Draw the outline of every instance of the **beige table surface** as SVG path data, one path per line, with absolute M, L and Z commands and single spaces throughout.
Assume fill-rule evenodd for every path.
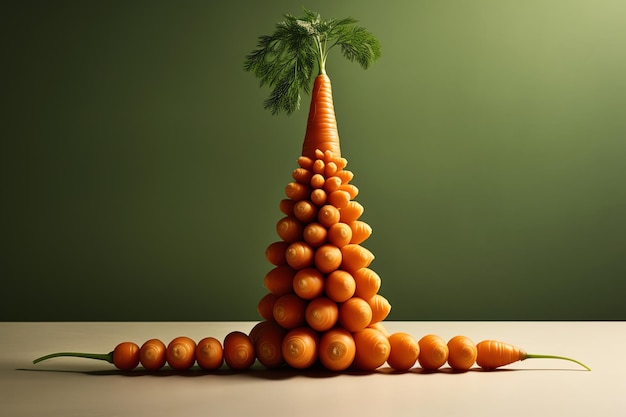
M 162 371 L 156 374 L 144 372 L 122 373 L 106 362 L 69 358 L 59 358 L 33 365 L 31 360 L 43 354 L 60 351 L 108 352 L 120 341 L 131 340 L 139 344 L 152 337 L 167 341 L 182 334 L 198 340 L 206 336 L 222 338 L 232 330 L 249 331 L 255 322 L 45 323 L 20 323 L 0 322 L 0 417 L 36 416 L 109 416 L 293 416 L 304 417 L 355 416 L 508 416 L 626 417 L 626 322 L 385 322 L 390 331 L 406 331 L 418 338 L 428 333 L 435 333 L 447 340 L 454 335 L 463 334 L 477 341 L 489 338 L 503 340 L 524 348 L 530 353 L 557 354 L 576 358 L 593 368 L 590 373 L 572 362 L 541 359 L 525 360 L 493 372 L 474 370 L 461 374 L 453 374 L 446 368 L 434 373 L 424 373 L 417 367 L 405 373 L 395 373 L 385 366 L 373 373 L 365 374 L 348 373 L 334 374 L 323 371 L 266 370 L 257 365 L 245 372 L 232 372 L 226 369 L 210 373 L 197 369 L 185 372 Z

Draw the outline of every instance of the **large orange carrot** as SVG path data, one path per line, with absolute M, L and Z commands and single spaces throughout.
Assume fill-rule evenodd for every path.
M 315 79 L 311 95 L 311 101 L 308 118 L 306 132 L 302 149 L 302 156 L 315 157 L 315 150 L 319 149 L 323 151 L 330 150 L 335 156 L 340 157 L 340 147 L 339 138 L 334 108 L 331 84 L 329 77 L 325 74 L 320 74 Z

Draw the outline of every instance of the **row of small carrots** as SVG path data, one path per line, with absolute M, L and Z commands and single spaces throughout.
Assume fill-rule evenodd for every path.
M 108 354 L 98 354 L 67 352 L 54 353 L 35 359 L 34 363 L 61 356 L 69 356 L 103 360 L 124 371 L 130 371 L 141 365 L 145 370 L 158 371 L 167 365 L 174 370 L 187 370 L 196 365 L 205 370 L 217 370 L 225 365 L 232 370 L 247 370 L 257 361 L 267 368 L 290 367 L 297 369 L 307 369 L 319 364 L 329 371 L 343 371 L 349 369 L 372 371 L 381 367 L 386 363 L 392 370 L 405 371 L 419 365 L 423 370 L 433 371 L 443 367 L 447 363 L 451 369 L 461 372 L 469 370 L 476 365 L 485 370 L 492 370 L 527 358 L 548 358 L 572 361 L 590 370 L 587 366 L 576 360 L 562 356 L 529 354 L 513 345 L 493 340 L 486 340 L 476 344 L 469 338 L 461 335 L 453 337 L 447 342 L 437 335 L 429 334 L 418 340 L 406 332 L 388 333 L 381 323 L 353 333 L 341 327 L 335 327 L 324 332 L 318 332 L 307 326 L 286 330 L 272 321 L 263 321 L 256 324 L 248 334 L 240 331 L 233 331 L 227 334 L 222 342 L 213 337 L 206 337 L 197 342 L 186 336 L 176 337 L 166 345 L 160 339 L 150 339 L 140 346 L 133 342 L 121 342 Z

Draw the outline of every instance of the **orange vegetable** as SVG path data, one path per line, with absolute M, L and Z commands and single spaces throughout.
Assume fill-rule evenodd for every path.
M 341 268 L 350 272 L 355 271 L 359 269 L 368 267 L 375 257 L 368 249 L 356 244 L 349 244 L 341 248 L 342 261 L 341 264 Z
M 321 155 L 317 155 L 316 153 L 312 169 L 315 174 L 319 174 L 322 175 L 325 171 L 325 163 L 322 158 L 323 158 L 323 154 Z
M 325 205 L 328 199 L 328 196 L 325 190 L 321 188 L 319 188 L 312 191 L 310 197 L 312 202 L 319 207 Z M 335 205 L 336 207 L 340 207 L 335 204 L 331 202 L 331 204 Z
M 338 307 L 336 303 L 330 299 L 325 297 L 318 297 L 309 302 L 305 311 L 305 318 L 308 325 L 315 330 L 320 331 L 325 331 L 331 329 L 337 323 L 338 317 Z
M 426 370 L 435 370 L 441 367 L 448 360 L 448 346 L 442 338 L 436 335 L 431 334 L 423 337 L 419 340 L 420 353 L 418 359 L 420 366 Z
M 417 361 L 420 353 L 420 349 L 418 341 L 410 334 L 403 332 L 397 332 L 390 335 L 388 338 L 390 345 L 390 353 L 387 362 L 391 368 L 401 371 L 405 371 L 413 367 Z
M 311 192 L 311 188 L 307 185 L 297 182 L 290 182 L 285 188 L 286 196 L 290 199 L 294 201 L 299 201 L 308 198 Z
M 281 326 L 286 329 L 291 329 L 305 324 L 305 315 L 306 301 L 294 294 L 286 294 L 278 298 L 274 304 L 273 309 L 273 316 L 275 321 Z
M 347 192 L 340 189 L 335 191 L 327 195 L 327 202 L 341 210 L 342 210 L 349 204 L 350 200 L 350 194 Z
M 450 339 L 447 344 L 449 352 L 448 359 L 448 363 L 452 369 L 459 371 L 467 371 L 473 366 L 477 358 L 477 347 L 471 339 L 465 336 L 459 335 Z
M 311 201 L 307 200 L 301 200 L 296 203 L 293 208 L 293 211 L 295 218 L 304 223 L 308 223 L 312 221 L 317 218 L 317 213 L 318 209 Z
M 327 229 L 322 225 L 318 223 L 314 222 L 315 223 L 310 223 L 304 228 L 303 237 L 306 242 L 313 247 L 318 247 L 326 243 L 327 239 Z
M 327 331 L 321 336 L 319 344 L 319 357 L 320 361 L 325 368 L 334 371 L 341 371 L 347 369 L 354 361 L 356 354 L 356 345 L 351 333 L 344 329 L 340 328 L 335 328 Z
M 322 273 L 314 268 L 305 268 L 296 273 L 293 279 L 293 289 L 297 295 L 304 299 L 311 300 L 321 295 L 324 290 L 324 283 L 325 279 Z
M 81 353 L 73 352 L 61 352 L 49 354 L 38 358 L 32 361 L 35 364 L 52 358 L 61 357 L 76 357 L 90 359 L 102 360 L 114 364 L 119 370 L 128 371 L 136 368 L 140 361 L 140 349 L 138 345 L 132 342 L 122 342 L 115 347 L 114 350 L 106 354 Z
M 385 363 L 390 355 L 391 347 L 387 337 L 377 330 L 370 328 L 367 328 L 353 333 L 356 348 L 356 352 L 354 364 L 356 368 L 369 371 L 377 369 Z
M 341 265 L 342 261 L 342 253 L 341 249 L 333 245 L 328 244 L 324 244 L 317 249 L 314 256 L 314 263 L 318 270 L 323 273 L 329 273 L 335 271 Z
M 340 221 L 340 211 L 335 206 L 327 204 L 321 207 L 318 212 L 318 219 L 319 223 L 328 228 Z
M 266 249 L 265 255 L 267 260 L 274 265 L 279 266 L 277 265 L 282 265 L 286 263 L 285 252 L 289 244 L 283 241 L 279 241 L 273 243 L 269 245 Z
M 273 319 L 271 320 L 266 320 L 260 321 L 255 324 L 250 331 L 248 335 L 251 340 L 253 344 L 255 344 L 259 334 L 263 331 L 263 329 L 271 325 L 275 325 L 276 324 Z
M 279 205 L 280 211 L 284 214 L 288 216 L 292 216 L 293 214 L 293 208 L 295 203 L 293 200 L 289 199 L 285 199 L 281 200 Z
M 380 289 L 381 285 L 381 279 L 379 275 L 371 269 L 367 268 L 362 268 L 352 273 L 356 284 L 355 294 L 360 297 L 367 300 L 370 299 L 376 295 Z
M 342 181 L 343 185 L 348 183 L 353 179 L 354 175 L 352 171 L 347 170 L 343 169 L 339 169 L 339 167 L 338 166 L 338 170 L 335 175 L 339 177 Z
M 349 225 L 345 223 L 338 222 L 329 227 L 327 235 L 329 243 L 340 248 L 350 243 L 352 239 L 352 230 Z
M 202 369 L 209 370 L 214 370 L 220 368 L 223 363 L 223 347 L 219 340 L 213 337 L 205 337 L 198 342 L 196 347 L 195 354 L 196 362 Z
M 315 189 L 321 189 L 324 185 L 326 180 L 323 174 L 319 173 L 317 173 L 311 176 L 310 185 Z
M 257 310 L 260 316 L 266 320 L 274 320 L 273 315 L 273 307 L 276 300 L 279 296 L 275 294 L 270 292 L 261 298 L 257 305 Z
M 249 336 L 242 332 L 238 331 L 232 331 L 225 336 L 223 343 L 223 353 L 226 364 L 229 368 L 236 370 L 244 370 L 250 368 L 256 359 L 254 346 Z
M 150 339 L 141 346 L 139 353 L 141 365 L 147 370 L 153 371 L 162 368 L 166 362 L 166 346 L 160 339 Z
M 276 229 L 279 236 L 286 242 L 291 243 L 300 240 L 302 237 L 303 228 L 301 223 L 294 217 L 289 215 L 284 217 L 277 222 Z
M 277 295 L 284 295 L 293 292 L 293 278 L 296 272 L 294 269 L 287 265 L 279 265 L 274 268 L 265 275 L 264 282 L 265 287 L 271 292 Z
M 264 326 L 255 338 L 254 345 L 257 358 L 262 365 L 269 368 L 275 368 L 284 364 L 284 360 L 282 354 L 282 343 L 287 331 L 277 324 L 275 323 L 269 323 L 268 325 Z
M 359 244 L 365 241 L 371 236 L 372 232 L 372 228 L 366 223 L 358 220 L 353 222 L 349 223 L 349 225 L 352 231 L 352 237 L 351 244 Z
M 328 160 L 325 167 L 324 175 L 327 179 L 328 178 L 335 176 L 339 170 L 339 168 L 336 162 L 334 162 L 334 156 L 331 152 L 327 157 L 326 153 L 324 156 L 325 160 Z M 341 177 L 340 176 L 339 180 L 341 185 L 342 181 Z
M 313 174 L 310 169 L 300 167 L 293 170 L 292 175 L 292 176 L 298 183 L 305 184 L 309 183 Z
M 376 323 L 369 323 L 371 324 L 367 326 L 376 330 L 377 330 L 383 334 L 387 337 L 389 337 L 391 334 L 386 328 L 381 321 Z
M 313 256 L 314 252 L 311 246 L 305 242 L 295 242 L 290 244 L 285 253 L 285 257 L 288 264 L 293 268 L 297 270 L 311 266 L 313 262 Z
M 372 312 L 372 317 L 371 322 L 374 323 L 382 321 L 387 317 L 391 310 L 391 306 L 389 302 L 385 297 L 380 294 L 375 294 L 374 296 L 367 300 Z
M 517 361 L 521 361 L 530 358 L 557 359 L 570 361 L 578 364 L 588 370 L 592 370 L 589 367 L 574 359 L 562 356 L 530 354 L 519 348 L 510 344 L 493 340 L 486 340 L 477 344 L 477 364 L 481 367 L 487 370 L 492 370 L 512 363 Z
M 326 180 L 324 184 L 324 190 L 329 194 L 340 189 L 341 186 L 342 188 L 342 183 L 341 179 L 337 176 L 331 176 L 326 178 Z
M 325 293 L 330 299 L 336 302 L 344 302 L 351 298 L 354 295 L 356 287 L 356 282 L 351 274 L 342 270 L 335 270 L 327 276 L 325 284 Z
M 364 208 L 361 204 L 356 201 L 351 201 L 341 210 L 340 217 L 341 221 L 345 223 L 350 223 L 355 221 L 359 219 L 359 217 L 364 213 Z
M 300 156 L 297 161 L 297 162 L 300 167 L 310 171 L 311 169 L 312 171 L 313 163 L 314 163 L 313 159 L 306 156 Z
M 195 357 L 196 343 L 191 338 L 184 336 L 180 336 L 175 338 L 168 344 L 166 352 L 166 360 L 170 367 L 177 370 L 186 370 L 193 366 L 195 362 Z
M 331 82 L 328 76 L 324 72 L 315 78 L 311 94 L 311 102 L 306 131 L 301 154 L 311 158 L 315 158 L 315 151 L 318 150 L 324 151 L 329 150 L 338 158 L 341 154 L 333 101 Z
M 364 300 L 358 297 L 353 297 L 340 305 L 339 310 L 339 322 L 342 327 L 351 332 L 356 332 L 366 328 L 370 323 L 372 319 L 372 311 L 370 305 Z
M 285 361 L 289 365 L 298 369 L 305 369 L 311 367 L 315 362 L 318 356 L 317 352 L 318 336 L 314 330 L 308 327 L 299 327 L 290 330 L 284 337 L 282 347 L 282 354 Z

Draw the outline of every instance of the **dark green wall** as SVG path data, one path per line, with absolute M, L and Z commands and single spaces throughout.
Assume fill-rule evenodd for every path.
M 274 227 L 281 214 L 277 208 L 300 151 L 308 105 L 294 116 L 272 116 L 261 107 L 269 90 L 260 89 L 254 76 L 242 71 L 243 58 L 286 12 L 299 14 L 301 1 L 231 1 L 226 2 L 54 1 L 5 1 L 0 7 L 1 85 L 2 282 L 0 320 L 257 320 L 256 303 L 265 292 L 262 278 L 271 267 L 264 259 L 265 246 L 277 239 Z M 377 257 L 372 266 L 383 278 L 381 293 L 391 301 L 393 320 L 588 319 L 626 319 L 626 116 L 626 3 L 618 0 L 450 1 L 400 1 L 374 2 L 325 0 L 305 5 L 327 17 L 353 16 L 380 38 L 384 55 L 368 72 L 334 54 L 328 62 L 344 155 L 361 191 L 358 198 L 375 233 L 365 244 Z

